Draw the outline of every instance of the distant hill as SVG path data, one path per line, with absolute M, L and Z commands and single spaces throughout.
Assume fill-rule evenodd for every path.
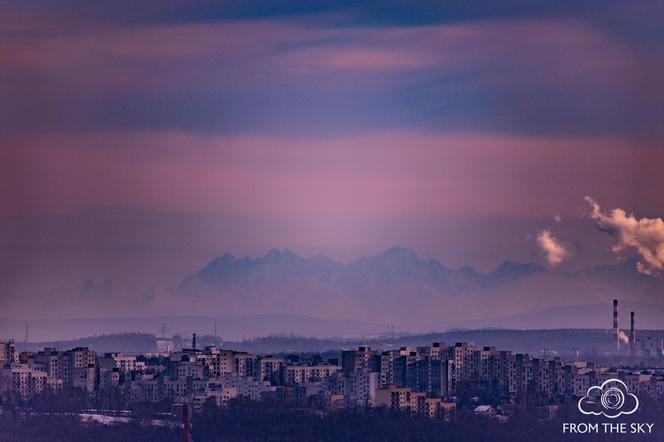
M 242 340 L 224 340 L 208 335 L 200 335 L 198 339 L 199 345 L 221 345 L 222 348 L 264 354 L 281 353 L 333 352 L 355 348 L 359 345 L 369 345 L 377 350 L 395 349 L 405 346 L 427 346 L 434 342 L 443 342 L 449 345 L 459 342 L 472 342 L 478 347 L 493 346 L 500 350 L 508 350 L 536 355 L 544 353 L 551 355 L 571 355 L 577 353 L 614 352 L 614 336 L 609 330 L 583 329 L 516 330 L 508 329 L 478 329 L 476 330 L 457 330 L 422 334 L 377 336 L 360 339 L 346 338 L 317 338 L 292 335 L 275 335 Z M 152 352 L 156 350 L 156 335 L 141 333 L 122 333 L 83 338 L 67 341 L 31 343 L 29 349 L 35 351 L 47 346 L 55 346 L 62 350 L 79 346 L 87 346 L 101 353 L 115 351 L 130 353 Z M 664 338 L 664 330 L 641 330 L 640 335 L 641 339 L 648 336 L 659 340 Z M 182 340 L 176 337 L 176 345 L 183 345 Z
M 462 330 L 398 336 L 386 336 L 363 340 L 353 339 L 342 340 L 328 339 L 316 339 L 290 336 L 271 336 L 239 342 L 225 342 L 224 347 L 245 351 L 263 353 L 283 353 L 355 349 L 359 345 L 368 345 L 378 350 L 397 349 L 403 346 L 427 346 L 435 342 L 443 342 L 450 346 L 457 342 L 473 342 L 477 347 L 490 346 L 495 347 L 499 350 L 509 350 L 522 353 L 556 355 L 572 355 L 576 353 L 614 352 L 615 346 L 614 336 L 609 330 L 585 329 L 514 330 L 510 329 L 478 329 L 476 330 Z M 641 330 L 641 339 L 648 336 L 658 340 L 664 338 L 664 330 Z
M 28 343 L 28 349 L 32 351 L 37 351 L 41 350 L 45 347 L 54 347 L 61 350 L 79 347 L 87 347 L 99 353 L 112 352 L 117 352 L 133 354 L 156 351 L 156 338 L 154 334 L 138 333 L 112 333 L 114 334 L 92 336 L 78 339 L 58 341 L 51 341 L 32 343 Z M 24 350 L 24 344 L 19 343 L 20 350 Z
M 347 320 L 322 319 L 303 315 L 281 314 L 239 316 L 225 315 L 194 316 L 124 317 L 98 318 L 47 319 L 30 320 L 30 341 L 68 341 L 78 337 L 96 335 L 115 335 L 127 333 L 160 334 L 163 326 L 166 335 L 178 334 L 189 336 L 194 332 L 201 335 L 212 334 L 216 326 L 218 336 L 225 340 L 238 340 L 274 334 L 291 334 L 318 337 L 339 337 L 343 338 L 381 335 L 391 330 L 385 324 Z M 22 340 L 26 321 L 10 319 L 0 321 L 0 340 L 4 338 L 14 338 L 18 341 Z

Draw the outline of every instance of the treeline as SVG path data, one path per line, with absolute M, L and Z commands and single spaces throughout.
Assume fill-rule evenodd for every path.
M 359 345 L 369 345 L 377 349 L 394 349 L 403 346 L 425 346 L 437 341 L 452 344 L 456 342 L 474 342 L 478 347 L 493 346 L 499 349 L 536 355 L 544 353 L 550 356 L 556 354 L 569 356 L 578 353 L 583 354 L 590 359 L 594 359 L 603 353 L 613 351 L 615 343 L 613 334 L 607 330 L 584 329 L 538 330 L 518 330 L 482 329 L 480 330 L 462 330 L 416 335 L 374 337 L 365 339 L 315 338 L 292 335 L 275 335 L 238 341 L 227 341 L 211 335 L 198 335 L 196 345 L 200 348 L 206 345 L 219 345 L 227 349 L 263 354 L 287 353 L 330 352 L 355 348 Z M 78 346 L 86 346 L 100 353 L 109 352 L 135 353 L 155 352 L 157 347 L 155 335 L 146 333 L 116 333 L 66 341 L 34 343 L 29 345 L 31 350 L 36 351 L 48 346 L 66 349 Z M 176 348 L 191 347 L 191 336 L 175 335 L 173 339 Z M 638 336 L 659 339 L 664 338 L 664 331 L 640 331 Z M 633 364 L 635 360 L 624 360 Z
M 403 346 L 425 346 L 435 342 L 444 342 L 449 345 L 458 342 L 474 342 L 478 347 L 492 346 L 502 350 L 509 350 L 521 353 L 556 355 L 573 355 L 577 353 L 596 354 L 613 350 L 615 346 L 614 335 L 607 330 L 589 329 L 569 329 L 519 330 L 497 329 L 481 329 L 477 330 L 461 330 L 413 335 L 372 337 L 364 339 L 314 338 L 292 335 L 276 335 L 237 341 L 223 341 L 223 347 L 235 350 L 262 353 L 293 353 L 322 352 L 354 348 L 360 345 L 369 345 L 377 349 L 394 349 Z M 656 339 L 664 338 L 664 331 L 642 331 L 640 337 L 650 336 Z M 198 341 L 203 345 L 208 343 L 219 342 L 219 338 L 211 336 L 201 336 Z
M 156 342 L 156 336 L 152 334 L 136 332 L 128 333 L 116 333 L 94 336 L 72 340 L 34 343 L 29 344 L 30 351 L 36 351 L 43 350 L 44 347 L 55 347 L 61 350 L 70 349 L 76 347 L 87 347 L 99 353 L 112 352 L 117 352 L 133 354 L 152 352 L 156 351 L 157 347 Z

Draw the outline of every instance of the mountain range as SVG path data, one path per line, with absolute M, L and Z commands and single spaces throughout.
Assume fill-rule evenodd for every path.
M 571 272 L 546 269 L 533 263 L 505 262 L 490 273 L 481 273 L 467 266 L 457 269 L 447 268 L 435 259 L 424 259 L 411 250 L 403 247 L 393 247 L 378 255 L 361 258 L 348 264 L 340 263 L 320 255 L 306 258 L 290 251 L 273 249 L 263 256 L 255 258 L 237 258 L 229 254 L 218 257 L 171 289 L 172 293 L 185 297 L 205 297 L 218 303 L 215 307 L 228 314 L 269 314 L 290 313 L 332 319 L 339 318 L 390 324 L 419 330 L 467 325 L 520 327 L 522 323 L 531 327 L 541 321 L 541 327 L 610 327 L 610 301 L 615 297 L 635 308 L 643 310 L 640 317 L 650 328 L 662 326 L 652 312 L 664 309 L 664 285 L 661 280 L 637 273 L 633 260 L 627 260 L 612 266 L 602 266 Z
M 434 259 L 424 259 L 408 248 L 394 247 L 376 255 L 364 257 L 349 263 L 340 263 L 323 256 L 303 257 L 291 251 L 274 249 L 263 256 L 238 258 L 228 254 L 217 257 L 170 288 L 156 280 L 147 285 L 119 275 L 84 279 L 79 282 L 45 289 L 40 295 L 40 317 L 23 316 L 19 313 L 0 317 L 0 335 L 23 339 L 26 324 L 30 323 L 30 339 L 67 339 L 94 334 L 126 332 L 160 333 L 161 324 L 165 324 L 170 334 L 210 333 L 215 327 L 226 340 L 280 333 L 322 337 L 355 337 L 391 333 L 423 333 L 453 329 L 503 328 L 522 329 L 592 328 L 607 329 L 612 327 L 611 300 L 620 299 L 620 324 L 623 329 L 629 328 L 629 310 L 635 311 L 638 329 L 664 329 L 664 281 L 638 273 L 634 259 L 570 272 L 529 263 L 506 261 L 487 274 L 469 267 L 449 268 Z M 30 299 L 26 297 L 26 311 L 32 311 Z

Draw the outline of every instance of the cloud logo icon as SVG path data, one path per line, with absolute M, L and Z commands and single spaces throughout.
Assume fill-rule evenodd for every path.
M 628 415 L 636 412 L 639 406 L 639 401 L 636 395 L 629 393 L 628 389 L 625 383 L 618 379 L 610 379 L 598 386 L 591 386 L 584 397 L 579 400 L 578 404 L 578 408 L 581 413 L 588 415 L 603 415 L 608 418 L 616 418 L 624 414 Z

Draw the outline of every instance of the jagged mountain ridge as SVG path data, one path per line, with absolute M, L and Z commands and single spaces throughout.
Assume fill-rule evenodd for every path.
M 393 247 L 381 254 L 361 258 L 348 264 L 339 263 L 321 255 L 310 258 L 304 258 L 288 250 L 271 249 L 264 257 L 252 258 L 248 257 L 236 258 L 228 253 L 213 260 L 197 273 L 190 275 L 174 288 L 175 292 L 183 294 L 194 294 L 199 290 L 208 290 L 213 287 L 218 290 L 231 289 L 238 285 L 250 283 L 254 284 L 267 283 L 278 286 L 291 279 L 313 280 L 345 290 L 352 291 L 358 295 L 367 294 L 367 285 L 376 288 L 400 287 L 415 292 L 419 291 L 426 292 L 434 289 L 449 294 L 459 294 L 471 288 L 489 288 L 521 279 L 546 270 L 532 263 L 504 262 L 494 271 L 487 274 L 481 274 L 471 267 L 467 266 L 457 269 L 448 268 L 435 259 L 423 259 L 410 249 L 399 247 Z
M 634 302 L 664 304 L 662 297 L 664 286 L 661 280 L 643 275 L 636 271 L 634 261 L 628 260 L 613 266 L 602 266 L 571 272 L 544 269 L 536 264 L 506 261 L 490 273 L 481 273 L 468 266 L 457 269 L 448 268 L 435 259 L 424 259 L 411 250 L 394 246 L 383 253 L 359 259 L 347 264 L 336 262 L 323 256 L 305 258 L 290 251 L 273 249 L 264 256 L 255 258 L 236 258 L 229 254 L 216 258 L 199 271 L 187 277 L 171 291 L 176 295 L 210 300 L 222 312 L 233 314 L 293 313 L 321 317 L 379 321 L 384 323 L 450 325 L 465 321 L 523 317 L 531 312 L 583 304 L 603 304 L 616 297 Z

